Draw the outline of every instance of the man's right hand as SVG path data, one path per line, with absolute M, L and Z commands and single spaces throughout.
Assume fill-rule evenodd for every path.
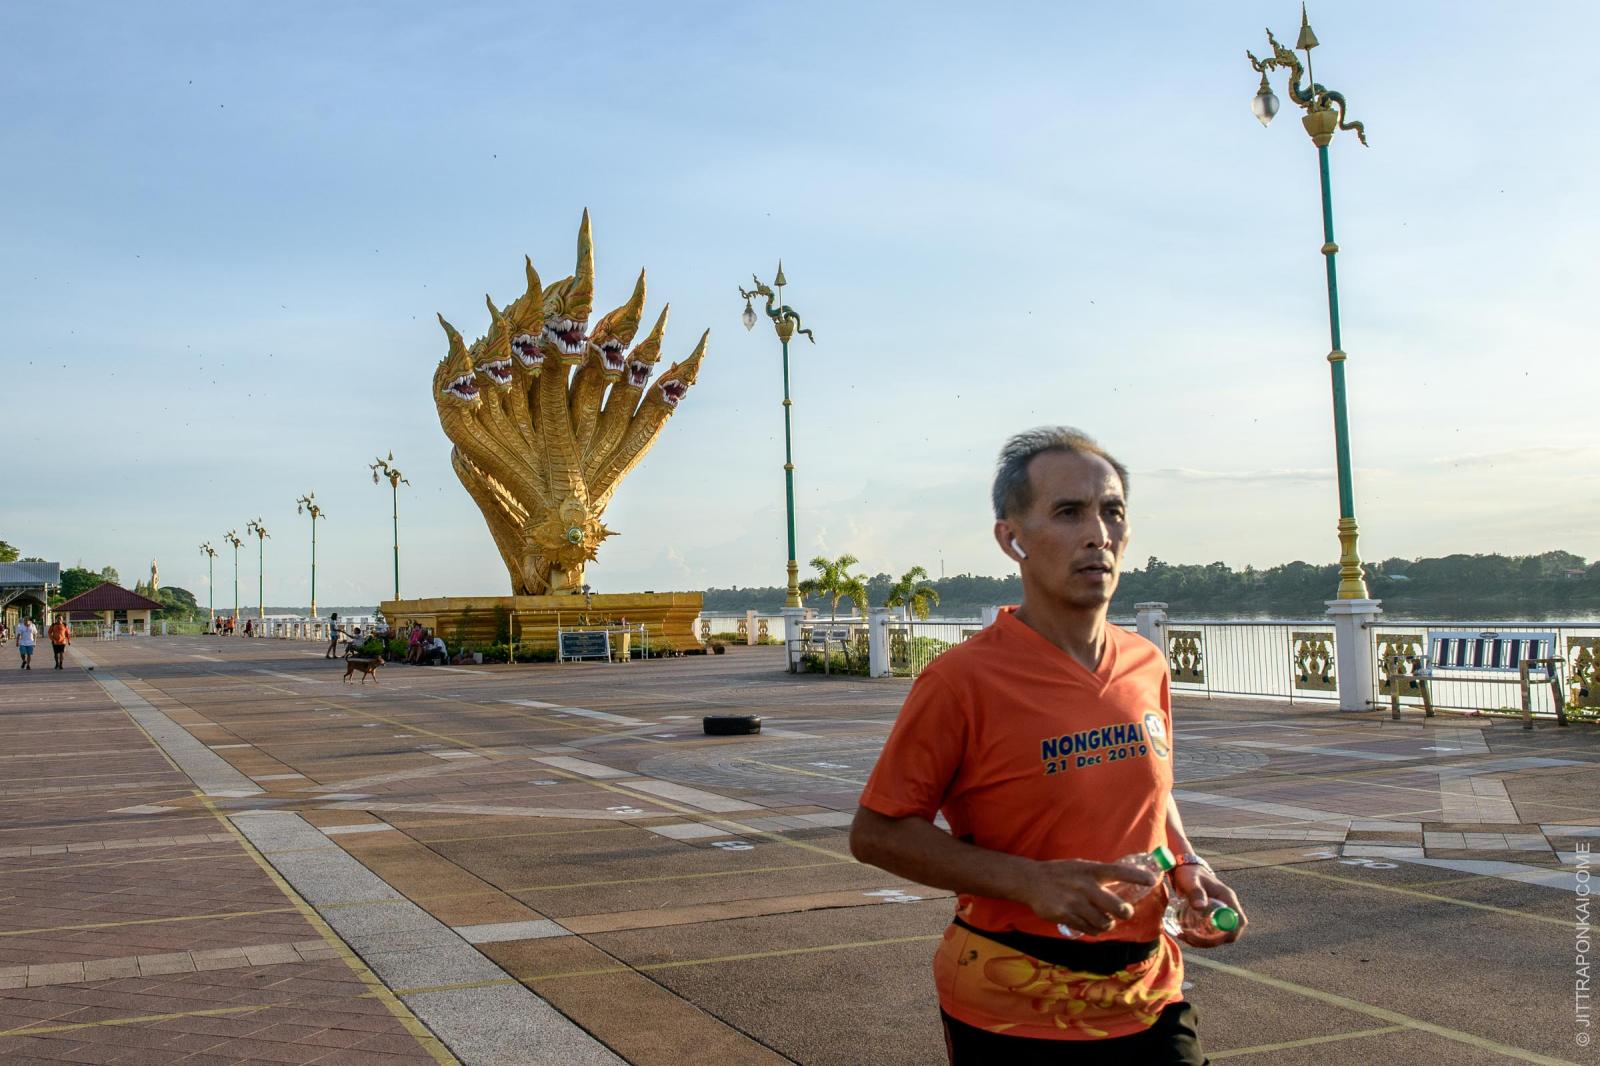
M 1022 900 L 1042 919 L 1088 934 L 1102 933 L 1110 929 L 1117 919 L 1132 918 L 1134 906 L 1108 890 L 1105 885 L 1119 881 L 1148 886 L 1156 885 L 1155 875 L 1138 867 L 1115 863 L 1102 863 L 1085 860 L 1037 861 L 1029 872 L 1028 884 Z

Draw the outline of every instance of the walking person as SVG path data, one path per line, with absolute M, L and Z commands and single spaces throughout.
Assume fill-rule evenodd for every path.
M 254 621 L 253 619 L 247 619 L 245 625 L 243 637 L 250 638 L 254 637 L 254 631 L 253 627 Z
M 52 647 L 54 662 L 54 669 L 59 670 L 64 669 L 63 660 L 65 649 L 72 641 L 72 633 L 65 616 L 58 615 L 48 630 L 48 634 Z
M 1204 1064 L 1193 1007 L 1184 1001 L 1182 949 L 1161 927 L 1169 894 L 1200 908 L 1215 899 L 1239 913 L 1236 929 L 1181 935 L 1186 944 L 1210 948 L 1237 939 L 1246 924 L 1237 897 L 1192 849 L 1171 793 L 1173 780 L 1170 678 L 1162 651 L 1105 620 L 1129 537 L 1126 469 L 1084 434 L 1059 426 L 1023 433 L 1006 442 L 992 489 L 995 541 L 1022 571 L 1022 604 L 1003 610 L 993 625 L 937 658 L 916 680 L 862 795 L 850 839 L 855 857 L 909 880 L 959 893 L 955 916 L 934 956 L 934 974 L 952 1066 L 1056 1064 Z M 1177 859 L 1166 876 L 1117 860 L 1165 846 Z M 949 833 L 932 824 L 942 810 Z
M 338 621 L 339 617 L 336 611 L 330 615 L 330 643 L 325 654 L 325 659 L 332 659 L 336 657 L 336 652 L 340 637 L 343 635 L 343 630 Z
M 25 617 L 19 622 L 16 628 L 16 639 L 21 661 L 19 669 L 31 670 L 31 661 L 35 647 L 37 635 L 37 628 L 31 620 Z

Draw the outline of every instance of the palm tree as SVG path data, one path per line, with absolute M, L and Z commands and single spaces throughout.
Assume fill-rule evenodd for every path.
M 906 572 L 890 589 L 884 606 L 904 608 L 906 623 L 910 623 L 913 615 L 920 620 L 928 618 L 930 606 L 937 606 L 940 600 L 937 590 L 930 584 L 926 583 L 929 574 L 922 566 L 915 566 Z
M 824 556 L 814 557 L 809 563 L 817 572 L 817 576 L 799 582 L 799 588 L 803 595 L 827 600 L 830 607 L 830 630 L 836 620 L 839 601 L 848 597 L 864 617 L 869 610 L 869 601 L 864 579 L 858 574 L 852 574 L 849 569 L 859 564 L 858 558 L 848 553 L 831 560 Z M 850 659 L 850 648 L 847 640 L 842 648 L 848 665 Z
M 848 553 L 831 560 L 820 555 L 812 559 L 809 564 L 818 571 L 817 576 L 800 581 L 799 588 L 803 595 L 826 600 L 830 607 L 830 623 L 836 620 L 838 604 L 843 598 L 850 598 L 858 610 L 864 615 L 870 609 L 864 581 L 860 575 L 850 573 L 849 568 L 859 564 L 858 558 Z

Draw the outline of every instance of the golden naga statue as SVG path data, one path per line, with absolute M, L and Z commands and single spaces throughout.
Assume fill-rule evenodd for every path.
M 530 260 L 526 260 L 526 292 L 503 309 L 486 296 L 491 323 L 488 333 L 468 346 L 454 327 L 439 316 L 450 346 L 433 377 L 434 397 L 443 429 L 453 443 L 452 466 L 482 511 L 518 596 L 582 592 L 585 563 L 596 558 L 599 544 L 613 533 L 600 520 L 621 479 L 641 461 L 696 378 L 707 346 L 708 329 L 686 361 L 675 363 L 646 387 L 659 356 L 668 313 L 665 306 L 647 336 L 629 351 L 640 324 L 646 292 L 643 270 L 627 303 L 605 314 L 588 330 L 594 287 L 594 263 L 589 216 L 585 210 L 578 234 L 576 273 L 544 287 Z

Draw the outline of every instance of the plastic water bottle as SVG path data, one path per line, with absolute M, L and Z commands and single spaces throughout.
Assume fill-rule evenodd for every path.
M 1192 907 L 1186 899 L 1176 896 L 1167 908 L 1163 918 L 1163 928 L 1175 938 L 1187 934 L 1194 935 L 1203 940 L 1208 940 L 1222 933 L 1230 932 L 1238 928 L 1240 921 L 1239 913 L 1219 900 L 1211 899 L 1201 908 Z
M 1106 889 L 1129 903 L 1137 902 L 1159 885 L 1164 874 L 1176 866 L 1175 858 L 1167 847 L 1162 845 L 1149 852 L 1129 855 L 1116 860 L 1117 864 L 1133 866 L 1150 872 L 1155 878 L 1154 883 L 1149 885 L 1118 881 L 1107 884 Z
M 1148 885 L 1121 881 L 1108 882 L 1105 889 L 1127 902 L 1135 903 L 1159 886 L 1163 875 L 1175 867 L 1176 861 L 1169 849 L 1162 844 L 1149 852 L 1131 854 L 1116 860 L 1116 864 L 1133 866 L 1148 871 L 1156 877 L 1154 883 Z M 1064 924 L 1058 923 L 1057 929 L 1063 937 L 1076 938 L 1084 934 Z

